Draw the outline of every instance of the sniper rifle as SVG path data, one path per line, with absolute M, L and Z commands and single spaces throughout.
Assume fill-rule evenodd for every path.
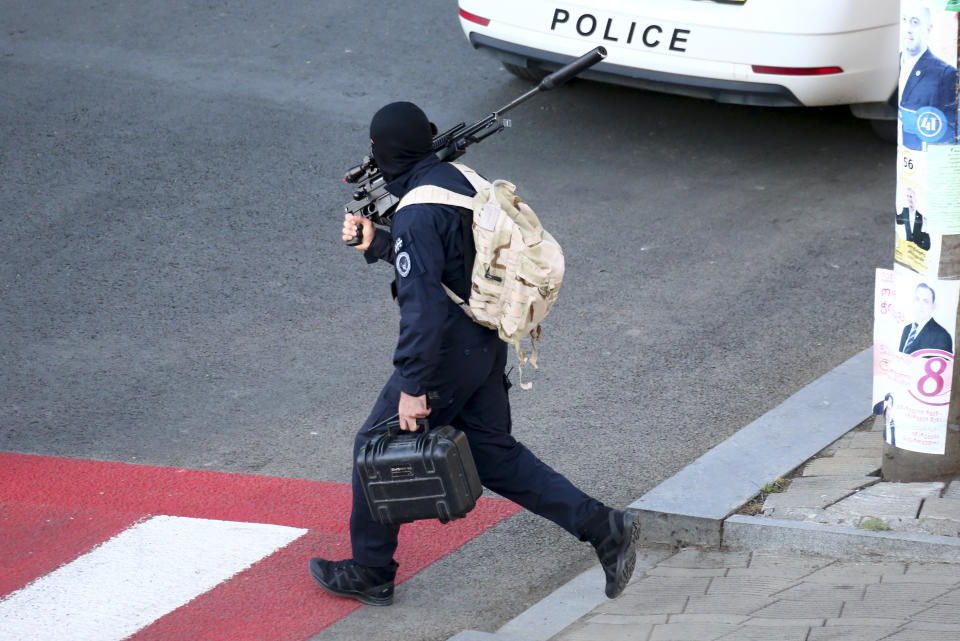
M 539 92 L 554 89 L 603 59 L 607 54 L 605 47 L 597 47 L 542 79 L 538 86 L 528 91 L 511 102 L 471 125 L 460 123 L 433 138 L 432 148 L 441 161 L 453 161 L 463 155 L 469 145 L 479 142 L 509 126 L 511 121 L 500 118 L 503 114 L 526 101 Z M 372 157 L 367 155 L 360 164 L 348 170 L 344 177 L 344 182 L 358 185 L 352 199 L 345 206 L 345 213 L 365 217 L 382 226 L 390 226 L 398 199 L 386 189 L 386 180 Z M 361 226 L 357 225 L 357 237 L 346 243 L 352 246 L 362 244 Z

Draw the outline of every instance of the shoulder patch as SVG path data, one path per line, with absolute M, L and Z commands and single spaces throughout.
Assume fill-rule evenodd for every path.
M 410 255 L 406 252 L 402 252 L 397 255 L 395 263 L 397 271 L 401 277 L 405 277 L 409 275 L 412 267 Z M 398 239 L 398 246 L 400 245 L 400 241 Z

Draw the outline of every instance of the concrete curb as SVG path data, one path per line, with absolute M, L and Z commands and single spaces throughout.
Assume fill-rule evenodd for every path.
M 448 641 L 527 641 L 508 637 L 500 635 L 473 630 L 465 630 L 448 639 Z
M 453 637 L 447 641 L 546 641 L 607 600 L 603 590 L 605 578 L 602 568 L 598 565 L 579 575 L 504 625 L 494 634 L 467 630 Z M 673 550 L 665 548 L 639 549 L 634 576 L 638 577 L 672 554 Z
M 723 520 L 751 499 L 767 483 L 785 475 L 867 418 L 872 407 L 872 350 L 868 348 L 799 391 L 778 406 L 748 425 L 630 505 L 640 513 L 644 543 L 716 547 L 720 545 Z
M 887 558 L 904 561 L 960 563 L 960 538 L 902 532 L 888 531 L 876 532 L 841 526 L 794 521 L 764 517 L 733 515 L 724 522 L 722 548 L 732 550 L 759 550 L 806 553 L 852 560 Z

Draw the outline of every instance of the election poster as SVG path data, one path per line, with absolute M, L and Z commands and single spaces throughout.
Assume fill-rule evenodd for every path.
M 899 101 L 900 143 L 903 148 L 920 152 L 931 144 L 949 144 L 957 142 L 957 12 L 945 10 L 945 2 L 930 0 L 901 0 Z
M 957 93 L 957 43 L 958 29 L 957 12 L 947 11 L 944 3 L 931 0 L 901 0 L 898 152 L 899 156 L 895 211 L 895 243 L 894 258 L 896 263 L 928 278 L 938 279 L 943 235 L 960 233 L 960 217 L 951 215 L 950 200 L 940 197 L 941 181 L 950 169 L 939 147 L 956 145 L 958 116 Z
M 884 439 L 889 444 L 910 451 L 933 454 L 944 454 L 951 390 L 957 309 L 960 302 L 960 281 L 931 279 L 903 268 L 894 270 L 878 269 L 876 281 L 874 339 L 874 378 L 873 391 L 874 413 L 884 416 Z
M 934 145 L 927 150 L 927 183 L 935 187 L 927 191 L 928 200 L 927 210 L 936 212 L 930 231 L 936 234 L 960 234 L 960 145 Z
M 895 218 L 895 239 L 894 259 L 897 263 L 929 278 L 937 279 L 942 245 L 942 235 L 935 232 L 932 223 L 932 217 L 922 212 L 929 212 L 927 205 L 927 197 L 931 194 L 924 187 L 924 181 L 914 174 L 909 174 L 900 181 L 898 192 L 897 212 Z

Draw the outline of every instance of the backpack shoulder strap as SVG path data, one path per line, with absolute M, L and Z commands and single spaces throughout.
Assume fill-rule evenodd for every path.
M 437 186 L 429 185 L 423 185 L 413 189 L 402 198 L 397 206 L 397 210 L 405 206 L 416 204 L 438 204 L 454 206 L 472 210 L 473 206 L 473 197 L 466 196 Z M 473 170 L 462 163 L 452 162 L 450 164 L 460 172 L 477 192 L 490 187 L 490 183 Z
M 490 186 L 490 183 L 473 170 L 462 163 L 450 162 L 451 165 L 460 171 L 478 193 L 482 190 Z
M 423 185 L 413 189 L 405 195 L 400 201 L 397 207 L 397 211 L 406 206 L 417 204 L 438 204 L 464 208 L 473 210 L 473 197 L 466 196 L 443 188 L 431 185 Z
M 436 204 L 447 205 L 463 209 L 460 218 L 462 240 L 462 250 L 465 256 L 463 289 L 469 297 L 472 266 L 475 249 L 472 231 L 473 203 L 473 197 L 467 196 L 434 185 L 423 185 L 413 189 L 404 196 L 397 205 L 397 213 L 405 206 L 417 204 Z M 453 302 L 464 310 L 470 318 L 474 318 L 467 302 L 446 285 L 441 283 L 448 296 Z

